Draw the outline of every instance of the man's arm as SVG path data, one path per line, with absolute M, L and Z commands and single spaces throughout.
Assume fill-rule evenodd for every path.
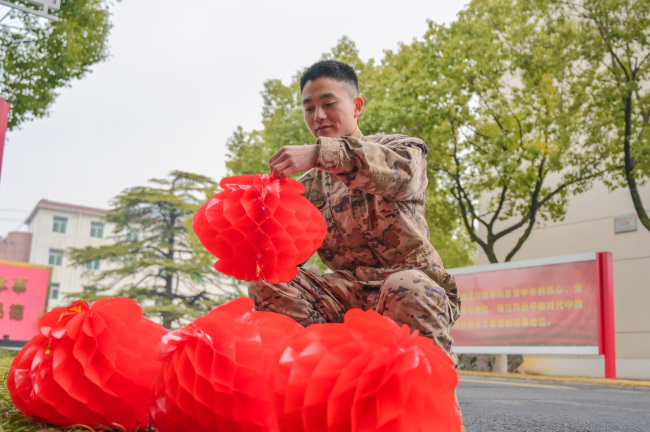
M 383 137 L 388 140 L 382 143 L 350 137 L 334 138 L 322 137 L 318 140 L 318 144 L 297 146 L 286 146 L 281 149 L 270 159 L 269 164 L 272 174 L 278 176 L 301 172 L 314 168 L 328 171 L 334 174 L 349 187 L 395 200 L 408 200 L 420 198 L 427 185 L 425 154 L 429 151 L 422 140 L 403 136 Z
M 382 136 L 379 142 L 373 141 L 371 137 L 360 139 L 351 137 L 333 138 L 322 137 L 319 141 L 319 156 L 315 167 L 326 170 L 334 174 L 350 188 L 358 189 L 390 199 L 397 200 L 410 200 L 420 198 L 427 186 L 426 165 L 426 155 L 428 149 L 422 140 L 401 135 Z

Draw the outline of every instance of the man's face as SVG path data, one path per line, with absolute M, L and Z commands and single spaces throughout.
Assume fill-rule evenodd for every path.
M 312 134 L 315 138 L 349 136 L 354 132 L 357 126 L 357 118 L 363 107 L 363 99 L 355 94 L 355 89 L 350 84 L 327 77 L 321 77 L 315 80 L 307 82 L 303 88 L 302 95 L 305 121 Z

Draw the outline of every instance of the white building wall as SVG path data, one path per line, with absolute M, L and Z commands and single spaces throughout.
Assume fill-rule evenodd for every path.
M 104 224 L 104 230 L 102 239 L 91 237 L 91 221 L 100 222 L 106 211 L 98 209 L 94 210 L 84 208 L 74 209 L 75 206 L 58 206 L 54 204 L 45 204 L 41 202 L 36 207 L 28 219 L 28 231 L 33 234 L 29 263 L 44 265 L 49 265 L 49 257 L 50 249 L 66 250 L 70 248 L 78 248 L 88 246 L 97 246 L 111 243 L 107 239 L 112 233 L 112 227 L 108 224 Z M 67 294 L 83 291 L 83 287 L 91 284 L 91 276 L 97 270 L 88 270 L 84 267 L 76 267 L 72 266 L 69 259 L 64 255 L 62 265 L 52 265 L 52 283 L 60 284 L 58 299 L 50 298 L 48 302 L 48 310 L 57 307 L 69 305 L 71 300 L 65 298 Z M 67 218 L 66 233 L 53 232 L 53 223 L 55 215 Z M 107 265 L 100 262 L 100 270 L 102 265 Z
M 650 304 L 650 232 L 639 223 L 628 190 L 623 188 L 610 192 L 603 184 L 598 184 L 588 192 L 570 199 L 566 217 L 562 222 L 550 223 L 536 227 L 512 261 L 524 260 L 590 252 L 609 251 L 613 253 L 614 267 L 615 324 L 616 334 L 617 374 L 619 378 L 650 379 L 650 314 L 647 309 Z M 602 357 L 572 357 L 526 356 L 524 364 L 519 368 L 526 372 L 544 374 L 604 377 L 604 361 Z M 638 223 L 635 231 L 614 233 L 614 218 L 631 214 Z M 523 231 L 519 230 L 496 243 L 497 257 L 502 261 Z M 640 189 L 641 197 L 646 209 L 650 208 L 650 184 Z M 489 264 L 485 254 L 479 249 L 478 265 Z

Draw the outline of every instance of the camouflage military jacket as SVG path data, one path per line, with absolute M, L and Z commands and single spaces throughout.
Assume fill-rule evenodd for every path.
M 427 146 L 422 140 L 402 135 L 380 135 L 364 136 L 358 129 L 349 137 L 334 138 L 322 137 L 317 141 L 320 147 L 317 165 L 299 179 L 305 186 L 305 196 L 323 213 L 327 226 L 327 235 L 318 252 L 324 263 L 333 270 L 347 270 L 353 272 L 357 279 L 369 285 L 378 285 L 391 274 L 402 269 L 420 269 L 445 289 L 452 300 L 457 301 L 457 291 L 454 279 L 444 269 L 440 256 L 429 241 L 429 232 L 425 217 L 425 191 L 427 186 L 426 163 Z

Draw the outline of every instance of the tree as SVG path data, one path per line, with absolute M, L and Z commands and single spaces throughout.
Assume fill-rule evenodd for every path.
M 100 271 L 94 281 L 95 285 L 89 294 L 92 299 L 112 288 L 111 295 L 123 295 L 134 299 L 143 304 L 145 314 L 160 317 L 166 329 L 183 319 L 204 314 L 218 303 L 241 296 L 238 286 L 234 281 L 216 272 L 213 266 L 215 260 L 200 244 L 191 227 L 192 217 L 201 204 L 214 195 L 216 184 L 206 177 L 174 170 L 167 179 L 151 179 L 152 186 L 140 186 L 126 189 L 112 201 L 112 207 L 104 221 L 114 225 L 115 231 L 112 244 L 74 249 L 67 251 L 74 265 L 84 265 L 99 259 L 109 267 Z
M 258 174 L 268 171 L 268 159 L 284 145 L 312 143 L 314 140 L 304 123 L 299 84 L 300 75 L 298 72 L 287 86 L 278 80 L 270 80 L 265 83 L 263 94 L 264 102 L 262 109 L 262 129 L 248 132 L 238 128 L 228 141 L 229 156 L 227 165 L 232 174 Z M 388 126 L 384 119 L 391 117 L 390 113 L 394 110 L 404 110 L 408 108 L 391 103 L 392 99 L 378 90 L 387 86 L 395 77 L 395 70 L 383 69 L 375 65 L 372 59 L 366 62 L 361 59 L 354 43 L 348 37 L 342 37 L 330 53 L 323 54 L 322 59 L 334 59 L 346 62 L 354 67 L 359 76 L 362 95 L 366 101 L 364 112 L 360 117 L 359 124 L 362 131 L 373 131 L 368 133 L 410 133 L 399 125 Z M 457 213 L 445 198 L 445 194 L 438 192 L 436 181 L 431 181 L 427 194 L 427 218 L 431 231 L 431 239 L 445 261 L 447 267 L 460 267 L 472 264 L 472 253 L 465 235 L 460 227 Z
M 91 66 L 106 59 L 108 55 L 107 39 L 111 25 L 109 20 L 108 1 L 102 0 L 63 0 L 57 15 L 61 21 L 53 22 L 11 8 L 3 22 L 11 22 L 12 26 L 0 24 L 0 97 L 5 98 L 11 105 L 8 127 L 11 130 L 24 122 L 46 115 L 57 95 L 60 88 L 69 85 L 72 80 L 81 78 L 89 71 Z
M 422 42 L 414 42 L 410 45 L 402 44 L 397 52 L 387 51 L 381 63 L 370 72 L 370 79 L 364 78 L 364 98 L 367 102 L 360 124 L 363 129 L 388 134 L 405 134 L 421 138 L 426 142 L 430 150 L 427 155 L 428 163 L 428 185 L 426 193 L 426 215 L 430 233 L 430 240 L 440 254 L 448 268 L 465 267 L 476 263 L 475 249 L 463 225 L 458 207 L 442 178 L 434 168 L 437 164 L 436 155 L 440 152 L 441 140 L 431 127 L 430 110 L 418 111 L 420 102 L 424 96 L 419 92 L 426 91 L 426 83 L 431 80 L 425 73 L 415 77 L 413 72 L 418 70 L 416 66 L 422 54 Z
M 260 174 L 268 171 L 268 159 L 284 145 L 304 144 L 314 140 L 304 125 L 299 87 L 299 78 L 295 76 L 290 85 L 286 86 L 279 80 L 269 80 L 264 83 L 262 115 L 263 130 L 246 133 L 240 126 L 228 140 L 227 145 L 229 156 L 226 164 L 232 174 Z
M 579 59 L 575 42 L 579 31 L 570 21 L 549 19 L 523 2 L 512 0 L 474 0 L 458 15 L 458 20 L 447 27 L 431 23 L 423 41 L 403 48 L 406 54 L 397 80 L 387 90 L 405 109 L 393 111 L 397 123 L 406 125 L 417 134 L 436 144 L 430 153 L 430 165 L 440 184 L 438 189 L 451 191 L 469 237 L 480 246 L 491 263 L 499 262 L 494 245 L 508 235 L 517 235 L 518 239 L 502 260 L 510 261 L 528 238 L 536 223 L 546 220 L 558 221 L 564 217 L 568 197 L 585 191 L 612 167 L 607 163 L 608 155 L 594 142 L 583 142 L 582 136 L 589 92 L 583 85 L 583 77 L 594 72 Z
M 646 183 L 650 175 L 650 64 L 650 3 L 646 0 L 553 0 L 549 2 L 536 2 L 540 13 L 547 13 L 557 21 L 567 21 L 575 24 L 579 37 L 575 42 L 580 58 L 593 72 L 582 77 L 582 84 L 593 96 L 587 102 L 588 121 L 583 122 L 583 133 L 589 143 L 598 143 L 606 157 L 613 154 L 609 163 L 615 175 L 607 184 L 612 189 L 623 186 L 628 188 L 636 212 L 643 226 L 650 231 L 650 217 L 642 202 L 639 187 Z
M 231 175 L 251 174 L 259 174 L 268 171 L 268 152 L 264 147 L 264 143 L 261 138 L 259 131 L 245 132 L 241 126 L 238 126 L 232 136 L 228 138 L 226 144 L 229 154 L 226 162 L 226 166 Z

